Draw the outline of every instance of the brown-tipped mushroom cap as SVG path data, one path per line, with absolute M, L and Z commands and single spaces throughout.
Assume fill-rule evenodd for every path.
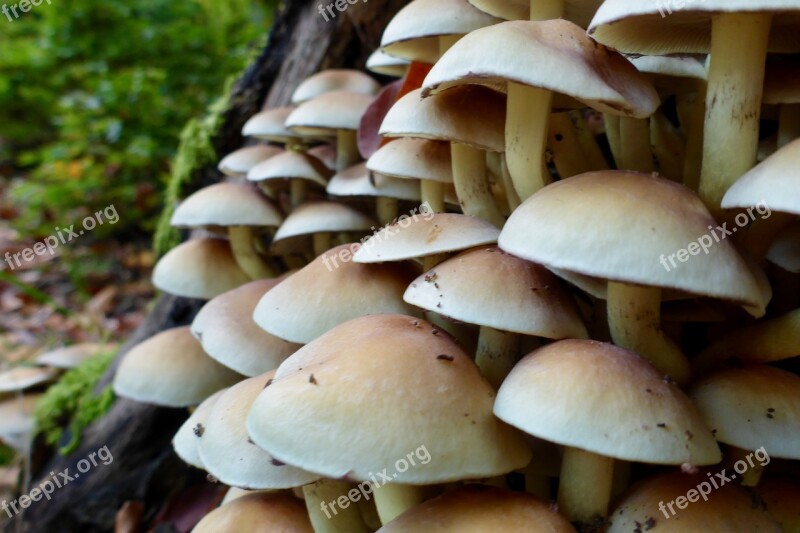
M 472 5 L 484 12 L 506 20 L 530 20 L 530 0 L 469 0 Z M 577 24 L 583 28 L 586 28 L 603 0 L 564 0 L 564 14 L 563 18 Z
M 259 533 L 314 533 L 305 506 L 302 501 L 288 495 L 257 492 L 237 499 L 210 512 L 192 529 L 193 533 L 232 533 L 236 532 Z
M 413 308 L 403 301 L 402 293 L 414 276 L 413 271 L 404 265 L 365 265 L 350 261 L 353 251 L 358 249 L 358 244 L 346 244 L 331 249 L 266 293 L 255 308 L 253 318 L 260 327 L 280 338 L 306 344 L 334 327 L 351 319 L 369 314 L 390 313 L 414 314 Z
M 289 130 L 285 126 L 285 122 L 288 117 L 295 108 L 293 107 L 279 107 L 257 113 L 250 118 L 244 125 L 242 131 L 242 135 L 256 138 L 282 144 L 294 142 L 298 138 L 297 134 Z
M 800 138 L 784 146 L 740 178 L 730 187 L 724 197 L 721 204 L 723 208 L 751 208 L 758 206 L 760 216 L 772 211 L 787 213 L 796 215 L 800 214 L 800 179 L 798 179 L 798 170 L 800 166 Z
M 570 338 L 587 338 L 587 331 L 568 292 L 563 288 L 559 279 L 543 267 L 504 253 L 494 245 L 464 252 L 438 265 L 412 282 L 404 294 L 405 301 L 417 306 L 455 319 L 462 322 L 518 333 L 555 339 Z
M 374 98 L 368 94 L 340 91 L 336 91 L 321 95 L 300 105 L 287 119 L 286 126 L 291 130 L 305 136 L 330 136 L 341 130 L 358 130 L 361 118 Z
M 252 167 L 258 163 L 283 152 L 282 148 L 266 145 L 257 145 L 242 148 L 231 153 L 224 157 L 219 163 L 218 168 L 223 174 L 230 176 L 244 176 Z
M 446 142 L 409 138 L 398 138 L 382 147 L 369 158 L 366 165 L 369 170 L 388 176 L 412 179 L 424 179 L 444 183 L 453 183 L 452 167 L 450 146 Z
M 800 484 L 780 479 L 769 479 L 759 483 L 756 490 L 766 506 L 768 513 L 781 524 L 785 533 L 800 532 Z
M 119 345 L 114 343 L 81 343 L 52 350 L 37 357 L 36 361 L 38 364 L 61 369 L 68 369 L 73 368 L 79 365 L 83 362 L 99 355 L 106 355 L 114 353 L 118 350 Z
M 384 31 L 381 41 L 382 50 L 390 55 L 409 60 L 433 64 L 440 58 L 439 37 L 464 35 L 483 27 L 498 23 L 500 20 L 476 9 L 465 0 L 413 0 L 397 13 L 391 20 Z
M 346 205 L 339 203 L 327 201 L 315 201 L 302 204 L 289 215 L 273 237 L 273 250 L 278 253 L 292 248 L 296 237 L 303 237 L 318 233 L 357 232 L 365 232 L 377 224 L 373 219 Z
M 248 173 L 247 180 L 256 182 L 265 181 L 300 179 L 307 180 L 323 187 L 326 186 L 331 173 L 327 166 L 320 160 L 310 155 L 288 151 L 254 166 Z
M 22 396 L 10 397 L 0 400 L 0 440 L 4 437 L 11 437 L 22 434 L 28 434 L 34 429 L 35 423 L 33 414 L 38 401 L 42 398 L 43 394 L 26 394 Z
M 222 364 L 246 376 L 255 376 L 277 368 L 279 364 L 300 347 L 300 345 L 284 341 L 268 333 L 256 325 L 253 319 L 253 312 L 260 299 L 281 281 L 281 278 L 255 281 L 218 296 L 207 303 L 196 316 L 191 327 L 192 334 L 200 341 L 204 350 L 213 358 Z
M 752 496 L 732 483 L 724 484 L 717 488 L 712 486 L 707 476 L 702 474 L 690 475 L 679 473 L 668 473 L 652 477 L 634 486 L 609 516 L 610 524 L 606 533 L 628 533 L 638 530 L 649 530 L 655 533 L 677 533 L 700 532 L 731 533 L 750 532 L 777 533 L 781 531 L 780 527 L 763 508 L 753 504 Z M 700 498 L 698 494 L 698 487 L 702 484 L 707 484 L 712 495 Z M 674 503 L 680 496 L 684 500 L 680 508 Z M 686 495 L 694 492 L 693 500 L 687 500 Z M 672 504 L 673 514 L 665 504 Z M 660 506 L 666 510 L 661 512 Z
M 190 228 L 244 226 L 260 226 L 277 227 L 282 223 L 283 217 L 277 207 L 255 187 L 249 184 L 217 183 L 201 189 L 186 198 L 175 210 L 170 222 L 173 227 L 186 227 Z
M 205 432 L 205 422 L 210 411 L 213 405 L 226 389 L 222 389 L 205 399 L 194 411 L 188 419 L 184 422 L 176 433 L 172 442 L 173 448 L 178 456 L 186 463 L 200 469 L 206 469 L 199 455 L 198 446 Z
M 465 215 L 437 213 L 424 211 L 385 227 L 365 241 L 363 246 L 355 253 L 353 261 L 361 263 L 375 263 L 391 261 L 402 261 L 441 253 L 458 251 L 482 245 L 495 243 L 500 231 L 491 224 L 481 219 Z
M 620 54 L 607 50 L 590 39 L 581 28 L 567 21 L 559 19 L 539 22 L 523 21 L 509 21 L 475 31 L 464 37 L 448 50 L 434 66 L 423 83 L 423 95 L 435 93 L 457 85 L 474 84 L 501 87 L 508 81 L 549 90 L 606 113 L 642 118 L 651 115 L 660 103 L 657 93 L 647 79 Z M 575 102 L 562 102 L 555 100 L 554 107 L 583 107 Z M 498 58 L 498 49 L 503 55 Z
M 458 142 L 488 151 L 501 152 L 505 150 L 504 128 L 505 114 L 505 99 L 503 95 L 484 87 L 476 86 L 462 86 L 429 98 L 421 99 L 421 89 L 411 91 L 396 102 L 388 112 L 381 125 L 379 134 L 388 137 L 410 137 L 433 140 Z M 475 114 L 474 109 L 481 109 L 480 116 Z
M 330 171 L 334 171 L 336 168 L 337 153 L 335 148 L 328 144 L 322 144 L 309 149 L 306 153 L 316 158 L 324 164 Z
M 718 225 L 697 195 L 687 188 L 668 180 L 639 173 L 620 171 L 602 171 L 588 173 L 555 183 L 539 191 L 512 213 L 499 238 L 500 247 L 510 253 L 531 261 L 581 274 L 622 282 L 685 291 L 690 293 L 733 301 L 757 316 L 762 316 L 769 298 L 748 264 L 739 255 L 730 239 L 713 240 L 711 232 Z M 708 239 L 707 254 L 703 254 L 698 242 L 702 238 Z M 674 268 L 668 268 L 670 258 L 678 255 Z M 680 262 L 680 250 L 687 255 Z M 685 249 L 694 250 L 692 257 Z
M 416 201 L 420 201 L 420 185 L 416 182 L 387 176 L 369 171 L 364 161 L 334 175 L 329 182 L 326 189 L 329 194 L 335 196 L 343 196 L 384 197 Z
M 262 375 L 245 380 L 231 387 L 215 402 L 207 416 L 203 436 L 199 443 L 199 453 L 206 470 L 225 484 L 252 489 L 280 489 L 296 487 L 316 481 L 320 477 L 274 460 L 269 454 L 250 441 L 245 425 L 246 416 L 256 398 L 273 377 L 275 372 L 271 371 Z
M 157 288 L 174 295 L 190 298 L 209 299 L 240 286 L 251 281 L 250 277 L 240 268 L 233 255 L 228 240 L 212 238 L 201 238 L 187 241 L 174 248 L 161 258 L 155 267 L 152 276 L 152 282 Z
M 185 407 L 198 404 L 215 392 L 242 380 L 242 376 L 216 362 L 205 353 L 197 340 L 192 336 L 188 327 L 179 327 L 164 331 L 136 345 L 124 355 L 115 375 L 113 387 L 117 395 L 137 401 L 172 407 Z
M 494 411 L 498 417 L 532 435 L 564 445 L 623 460 L 662 464 L 710 465 L 721 461 L 721 453 L 710 431 L 689 398 L 671 381 L 667 380 L 645 360 L 635 353 L 606 343 L 582 340 L 564 340 L 546 346 L 529 354 L 517 364 L 503 383 L 498 393 Z
M 256 443 L 284 462 L 332 478 L 369 479 L 368 475 L 388 467 L 397 471 L 393 482 L 416 485 L 495 476 L 525 466 L 532 456 L 522 436 L 492 415 L 493 391 L 471 359 L 450 336 L 422 320 L 402 315 L 372 315 L 343 323 L 299 350 L 278 369 L 275 381 L 258 396 L 247 418 L 248 432 Z M 404 470 L 394 464 L 401 458 L 408 463 L 410 451 L 414 451 L 415 466 L 410 465 Z
M 379 49 L 373 52 L 367 60 L 366 65 L 367 70 L 390 77 L 403 77 L 408 70 L 410 62 L 404 59 L 391 56 Z
M 326 93 L 344 91 L 372 96 L 376 95 L 382 87 L 372 77 L 360 71 L 352 69 L 330 69 L 318 73 L 308 78 L 299 85 L 292 95 L 292 104 L 300 104 L 316 98 Z
M 0 393 L 14 392 L 20 391 L 52 381 L 57 374 L 56 369 L 30 366 L 20 366 L 0 373 Z
M 800 377 L 785 371 L 765 366 L 740 369 L 730 369 L 714 374 L 693 387 L 691 394 L 709 426 L 714 430 L 717 440 L 744 449 L 755 450 L 763 446 L 771 457 L 800 460 Z
M 469 485 L 451 491 L 414 507 L 382 527 L 379 533 L 448 533 L 452 532 L 465 533 L 483 533 L 491 531 L 503 531 L 519 533 L 574 533 L 575 529 L 571 525 L 568 520 L 553 510 L 550 505 L 529 494 L 501 489 L 484 485 Z

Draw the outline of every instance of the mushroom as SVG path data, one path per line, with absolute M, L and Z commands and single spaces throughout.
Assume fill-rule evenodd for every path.
M 243 377 L 212 359 L 205 353 L 197 340 L 192 336 L 188 327 L 176 327 L 157 334 L 131 348 L 123 357 L 114 377 L 113 390 L 119 396 L 141 402 L 170 407 L 185 407 L 198 404 L 215 392 L 240 381 Z
M 508 95 L 505 123 L 505 154 L 509 172 L 518 196 L 524 200 L 551 181 L 545 159 L 545 145 L 551 108 L 570 108 L 588 106 L 607 113 L 638 118 L 647 117 L 655 111 L 659 103 L 655 89 L 624 57 L 593 42 L 579 26 L 564 20 L 547 20 L 542 22 L 510 21 L 474 31 L 455 44 L 434 66 L 423 83 L 423 97 L 465 84 L 479 84 L 506 90 Z M 504 59 L 499 59 L 496 53 L 499 45 Z
M 43 394 L 39 393 L 11 396 L 0 401 L 0 439 L 21 453 L 27 453 L 31 437 L 35 427 L 34 411 Z
M 534 351 L 517 364 L 503 383 L 497 395 L 494 411 L 499 418 L 531 435 L 565 445 L 559 487 L 558 502 L 560 511 L 575 522 L 588 523 L 606 515 L 611 493 L 614 459 L 651 463 L 700 466 L 718 463 L 722 457 L 712 434 L 689 399 L 675 384 L 635 353 L 606 343 L 582 340 L 562 340 Z
M 251 439 L 281 461 L 331 478 L 359 481 L 365 486 L 377 472 L 393 470 L 373 493 L 381 520 L 384 525 L 421 500 L 420 485 L 496 476 L 526 465 L 532 455 L 518 432 L 491 415 L 494 393 L 471 360 L 452 339 L 421 319 L 400 315 L 370 315 L 341 324 L 297 351 L 278 368 L 274 382 L 259 394 L 246 421 Z
M 58 373 L 58 371 L 52 368 L 48 368 L 32 366 L 18 366 L 9 370 L 0 372 L 0 394 L 22 391 L 48 383 L 54 380 Z
M 291 275 L 264 295 L 256 306 L 253 316 L 255 323 L 271 334 L 291 342 L 307 343 L 342 323 L 357 317 L 373 314 L 399 313 L 414 314 L 413 308 L 403 301 L 402 294 L 415 274 L 407 265 L 397 264 L 375 265 L 361 264 L 351 261 L 354 251 L 359 249 L 359 244 L 346 244 L 334 248 L 317 258 L 301 270 Z
M 222 159 L 218 165 L 218 169 L 227 176 L 234 177 L 244 177 L 251 168 L 258 163 L 279 154 L 284 151 L 280 148 L 268 145 L 255 145 L 239 149 L 229 154 Z
M 287 118 L 296 108 L 291 106 L 285 107 L 278 107 L 260 112 L 250 117 L 245 123 L 242 129 L 242 135 L 278 144 L 284 144 L 289 151 L 304 151 L 304 147 L 303 137 L 296 133 L 286 128 L 285 123 Z
M 231 250 L 237 263 L 245 273 L 254 280 L 277 275 L 275 267 L 262 257 L 257 250 L 257 235 L 256 228 L 279 227 L 283 220 L 283 216 L 276 206 L 255 187 L 248 184 L 218 183 L 203 188 L 189 196 L 174 210 L 170 223 L 173 227 L 186 228 L 226 228 Z
M 375 221 L 369 217 L 350 207 L 343 204 L 330 201 L 315 201 L 303 204 L 289 215 L 276 233 L 273 239 L 272 248 L 275 253 L 289 253 L 298 249 L 298 242 L 308 237 L 312 238 L 314 256 L 319 256 L 331 248 L 333 233 L 348 232 L 359 232 L 366 233 L 369 229 L 374 229 Z
M 554 18 L 563 18 L 580 26 L 586 28 L 603 0 L 537 0 L 533 3 L 529 0 L 470 0 L 470 3 L 482 11 L 505 20 L 542 20 Z
M 769 287 L 748 263 L 740 257 L 730 240 L 715 242 L 710 233 L 717 224 L 698 197 L 687 188 L 668 180 L 633 172 L 606 171 L 589 173 L 558 182 L 539 191 L 512 214 L 498 239 L 500 248 L 516 256 L 551 267 L 608 280 L 607 297 L 608 320 L 612 338 L 616 344 L 633 350 L 653 362 L 658 369 L 685 384 L 689 377 L 689 363 L 676 344 L 660 328 L 661 289 L 672 289 L 732 301 L 741 305 L 755 316 L 762 316 L 771 293 Z M 697 241 L 704 237 L 702 249 Z
M 379 49 L 373 52 L 367 60 L 366 65 L 367 70 L 379 74 L 392 77 L 402 78 L 407 73 L 410 61 L 386 54 L 383 50 Z
M 69 346 L 55 349 L 38 356 L 35 360 L 38 364 L 60 369 L 70 369 L 76 367 L 87 360 L 102 355 L 116 353 L 120 345 L 113 343 L 79 343 Z
M 248 173 L 247 177 L 248 181 L 255 182 L 262 187 L 266 186 L 274 190 L 274 183 L 289 182 L 291 208 L 296 210 L 306 199 L 309 185 L 325 188 L 332 173 L 323 162 L 308 153 L 303 153 L 288 151 L 254 166 Z
M 331 171 L 336 171 L 336 160 L 337 158 L 336 149 L 332 146 L 328 144 L 322 144 L 308 149 L 307 154 L 318 159 L 320 161 Z
M 332 92 L 343 91 L 371 96 L 375 96 L 380 90 L 380 84 L 367 74 L 354 69 L 328 69 L 313 75 L 303 81 L 294 91 L 291 98 L 293 104 L 298 105 L 314 99 L 324 94 Z
M 256 325 L 253 319 L 253 312 L 261 298 L 284 279 L 280 279 L 254 281 L 216 297 L 207 303 L 199 312 L 192 323 L 191 328 L 192 335 L 199 341 L 207 354 L 225 366 L 243 375 L 252 377 L 277 368 L 279 364 L 300 347 L 300 344 L 287 342 L 268 333 Z
M 247 283 L 252 280 L 238 265 L 227 240 L 216 238 L 203 238 L 189 240 L 172 249 L 160 259 L 153 270 L 152 281 L 157 288 L 174 295 L 188 298 L 209 299 Z
M 274 533 L 280 531 L 296 533 L 314 533 L 315 529 L 312 526 L 302 502 L 289 495 L 259 492 L 243 496 L 225 505 L 220 506 L 203 517 L 193 529 L 193 533 L 221 533 L 237 531 L 246 531 L 250 533 Z
M 199 455 L 198 446 L 205 432 L 205 423 L 213 405 L 228 388 L 218 391 L 202 401 L 181 426 L 175 435 L 172 441 L 173 448 L 178 456 L 186 463 L 200 469 L 206 469 Z

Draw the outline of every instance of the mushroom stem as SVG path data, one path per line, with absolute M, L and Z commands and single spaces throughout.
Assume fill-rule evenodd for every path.
M 780 109 L 778 137 L 778 148 L 781 148 L 792 141 L 800 137 L 800 104 L 783 104 Z
M 475 361 L 485 379 L 497 390 L 500 386 L 517 361 L 519 350 L 519 336 L 513 333 L 500 331 L 486 326 L 481 326 L 479 335 Z
M 422 257 L 423 267 L 423 271 L 427 272 L 432 269 L 436 266 L 444 261 L 448 257 L 446 253 L 441 253 L 437 254 L 433 254 Z
M 303 493 L 310 520 L 314 531 L 318 533 L 366 533 L 368 530 L 362 518 L 357 505 L 350 505 L 346 506 L 337 505 L 335 512 L 331 512 L 330 507 L 341 497 L 348 498 L 347 494 L 350 489 L 350 485 L 339 481 L 323 479 L 316 482 L 303 486 Z
M 730 446 L 728 451 L 726 463 L 730 464 L 732 469 L 734 464 L 740 461 L 747 466 L 745 471 L 741 473 L 737 472 L 742 486 L 747 487 L 755 487 L 759 484 L 764 468 L 762 464 L 753 460 L 753 452 L 734 446 Z
M 501 179 L 510 211 L 512 212 L 522 203 L 514 188 L 513 183 L 508 168 L 507 160 L 504 153 L 501 158 Z
M 233 226 L 228 229 L 229 240 L 232 252 L 237 263 L 242 270 L 250 277 L 255 280 L 274 277 L 278 275 L 275 269 L 256 251 L 255 244 L 256 235 L 253 228 L 246 226 Z
M 595 136 L 589 128 L 584 118 L 581 110 L 567 112 L 567 115 L 570 119 L 583 155 L 590 170 L 603 170 L 608 169 L 608 164 Z
M 444 206 L 444 186 L 442 183 L 430 180 L 420 180 L 421 192 L 421 203 L 423 204 L 427 203 L 433 213 L 441 213 L 445 211 Z
M 685 143 L 672 126 L 660 109 L 650 118 L 650 137 L 653 154 L 658 162 L 658 169 L 663 176 L 673 181 L 682 182 L 685 153 Z
M 422 501 L 424 496 L 422 487 L 393 483 L 388 483 L 377 488 L 374 493 L 376 507 L 381 521 L 384 525 L 409 509 Z
M 505 127 L 506 157 L 509 171 L 517 193 L 523 201 L 552 181 L 546 171 L 545 155 L 549 121 L 551 112 L 552 93 L 548 90 L 524 85 L 509 81 L 508 86 L 507 107 Z
M 307 192 L 307 184 L 305 179 L 292 179 L 290 182 L 290 204 L 292 209 L 295 209 L 305 201 Z
M 501 228 L 505 220 L 495 203 L 488 181 L 486 159 L 483 151 L 454 141 L 451 145 L 451 153 L 453 176 L 456 192 L 464 214 L 471 215 L 485 220 Z
M 705 95 L 707 91 L 706 82 L 702 80 L 698 80 L 697 85 L 697 92 L 694 96 L 694 103 L 692 104 L 688 119 L 688 123 L 685 127 L 681 125 L 687 133 L 686 151 L 684 163 L 683 180 L 684 185 L 696 191 L 699 186 L 701 172 L 703 153 L 703 146 L 705 111 Z
M 614 467 L 614 459 L 576 448 L 567 446 L 564 450 L 558 492 L 558 505 L 559 511 L 572 521 L 587 524 L 606 516 L 611 495 Z
M 378 197 L 376 200 L 376 214 L 380 223 L 385 225 L 390 223 L 397 218 L 398 212 L 398 199 L 387 197 Z
M 650 133 L 649 120 L 629 117 L 620 117 L 619 122 L 620 148 L 620 158 L 617 162 L 617 167 L 622 170 L 630 170 L 648 173 L 655 171 L 650 143 Z
M 604 119 L 605 131 L 610 150 L 614 160 L 617 165 L 622 158 L 622 143 L 620 135 L 620 117 L 606 113 L 605 112 Z
M 710 62 L 709 69 L 702 167 L 699 194 L 716 219 L 723 218 L 720 206 L 721 200 L 727 190 L 733 183 L 754 166 L 757 156 L 760 112 L 763 90 L 766 54 L 771 24 L 771 15 L 758 13 L 720 13 L 713 16 Z
M 530 21 L 542 21 L 562 18 L 564 14 L 564 0 L 530 0 Z
M 313 251 L 315 256 L 317 257 L 321 255 L 327 251 L 332 247 L 332 235 L 327 232 L 321 232 L 313 234 Z
M 353 130 L 337 130 L 337 154 L 336 171 L 340 172 L 357 163 L 360 159 L 360 155 L 357 144 L 357 132 Z
M 660 314 L 661 292 L 659 288 L 632 285 L 625 283 L 609 281 L 607 292 L 608 321 L 612 339 L 615 344 L 633 351 L 647 359 L 660 371 L 672 377 L 677 383 L 684 384 L 688 382 L 690 375 L 688 360 L 674 342 L 665 335 L 660 326 Z

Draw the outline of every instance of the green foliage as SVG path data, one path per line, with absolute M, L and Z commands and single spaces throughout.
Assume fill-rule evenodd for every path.
M 95 356 L 63 375 L 60 380 L 49 388 L 37 404 L 34 414 L 36 422 L 37 433 L 43 434 L 47 443 L 56 447 L 63 440 L 63 425 L 69 420 L 70 441 L 59 448 L 59 453 L 67 455 L 78 447 L 83 429 L 106 413 L 114 401 L 114 396 L 111 386 L 106 387 L 96 396 L 94 392 L 95 386 L 114 358 L 114 353 Z
M 265 6 L 249 0 L 211 0 L 112 2 L 101 0 L 74 0 L 69 6 L 43 3 L 11 23 L 3 17 L 0 35 L 0 163 L 25 170 L 26 178 L 15 182 L 10 194 L 25 211 L 14 223 L 24 236 L 50 234 L 54 225 L 70 223 L 112 203 L 120 208 L 120 224 L 99 226 L 92 235 L 136 229 L 151 230 L 168 174 L 168 160 L 175 154 L 179 134 L 186 121 L 201 112 L 220 91 L 227 77 L 240 71 L 249 59 L 249 47 L 267 31 Z

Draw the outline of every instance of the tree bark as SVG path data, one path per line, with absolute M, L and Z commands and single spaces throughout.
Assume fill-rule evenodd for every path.
M 163 516 L 166 503 L 194 498 L 198 491 L 209 493 L 204 473 L 183 464 L 172 451 L 171 439 L 188 415 L 187 410 L 163 408 L 117 398 L 110 412 L 85 431 L 79 449 L 63 458 L 38 442 L 32 463 L 31 488 L 67 469 L 73 476 L 78 462 L 106 445 L 114 460 L 108 465 L 99 464 L 53 493 L 50 500 L 34 501 L 19 517 L 6 523 L 5 531 L 58 532 L 113 532 L 115 514 L 127 500 L 143 504 L 141 531 L 150 530 L 157 513 Z M 317 4 L 309 1 L 287 0 L 277 15 L 266 47 L 234 87 L 222 126 L 214 139 L 217 154 L 226 154 L 245 144 L 240 132 L 245 120 L 261 109 L 288 104 L 293 90 L 303 79 L 320 70 L 328 68 L 363 68 L 368 55 L 379 46 L 381 34 L 388 21 L 408 0 L 371 0 L 347 5 L 346 10 L 327 22 L 319 13 Z M 125 345 L 99 384 L 98 389 L 110 383 L 121 356 L 131 347 L 162 330 L 191 323 L 202 302 L 162 294 L 145 322 Z M 198 171 L 186 189 L 187 194 L 222 178 L 214 166 Z M 181 531 L 187 528 L 186 522 L 169 524 L 162 518 L 155 531 Z

